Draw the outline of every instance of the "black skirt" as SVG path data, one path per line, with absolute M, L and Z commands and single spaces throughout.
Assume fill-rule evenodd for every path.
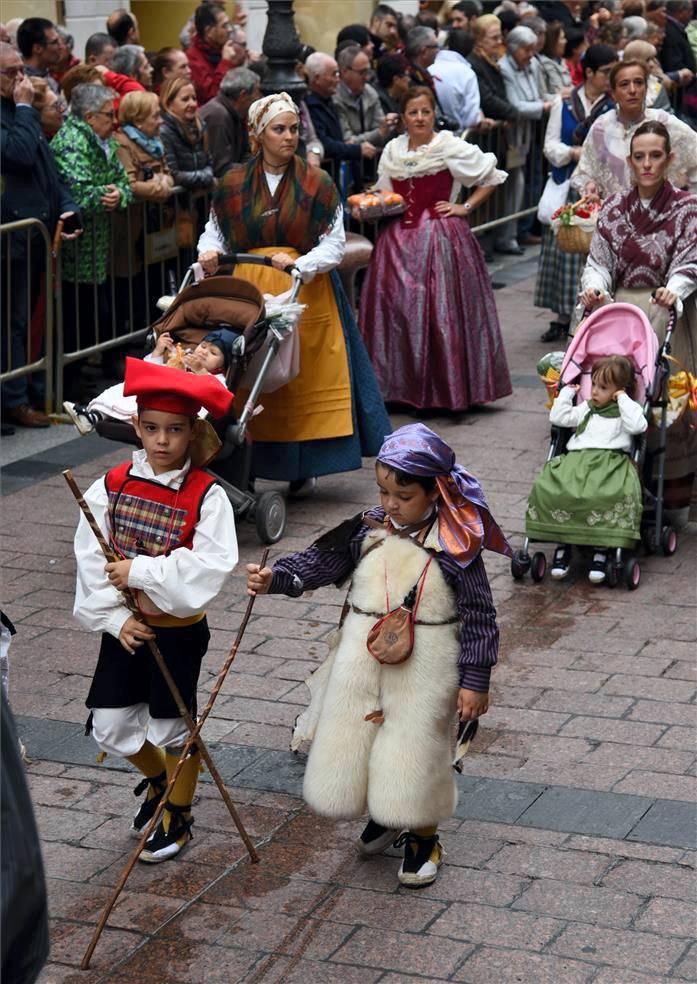
M 150 716 L 154 718 L 177 718 L 181 714 L 146 643 L 137 649 L 134 654 L 128 653 L 112 635 L 104 633 L 102 639 L 98 662 L 86 702 L 87 708 L 113 708 L 126 707 L 141 703 L 148 703 Z M 154 629 L 157 643 L 170 672 L 192 717 L 196 716 L 196 691 L 202 660 L 206 653 L 210 636 L 205 616 L 200 622 L 184 627 Z

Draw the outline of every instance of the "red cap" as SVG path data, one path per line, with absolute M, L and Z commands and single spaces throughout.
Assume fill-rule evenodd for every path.
M 127 357 L 123 392 L 125 396 L 135 395 L 139 408 L 166 412 L 193 417 L 197 416 L 202 406 L 212 417 L 222 417 L 229 413 L 235 396 L 221 384 L 219 380 L 210 375 L 201 375 Z

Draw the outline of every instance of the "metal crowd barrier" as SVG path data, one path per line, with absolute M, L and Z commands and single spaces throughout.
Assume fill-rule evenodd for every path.
M 85 260 L 85 235 L 64 246 L 73 253 L 64 266 L 60 245 L 54 258 L 48 230 L 34 218 L 1 226 L 5 324 L 3 330 L 1 383 L 39 372 L 46 374 L 45 399 L 47 410 L 60 408 L 65 397 L 64 376 L 71 365 L 90 356 L 142 340 L 158 314 L 156 300 L 179 284 L 186 269 L 195 258 L 197 241 L 209 214 L 210 194 L 177 188 L 164 204 L 138 200 L 125 209 L 109 213 L 107 274 L 100 283 L 94 272 L 98 260 L 94 247 L 87 263 L 94 275 L 80 284 L 70 272 Z M 499 167 L 509 171 L 509 179 L 474 213 L 472 231 L 481 237 L 535 213 L 548 168 L 542 154 L 545 122 L 532 121 L 529 149 L 523 162 L 511 169 L 510 129 L 501 126 L 488 131 L 468 130 L 465 139 L 496 155 Z M 11 312 L 17 300 L 12 283 L 11 238 L 23 234 L 26 238 L 26 286 L 28 311 L 34 309 L 34 346 L 32 350 L 32 319 L 28 317 L 23 347 L 11 338 Z M 328 161 L 323 164 L 337 182 L 343 201 L 354 190 L 369 186 L 375 181 L 378 163 L 362 160 L 356 164 Z M 347 215 L 347 227 L 375 241 L 376 223 L 358 223 Z M 43 295 L 38 278 L 44 274 L 42 332 L 37 331 L 36 299 Z M 95 232 L 99 217 L 86 212 L 82 221 Z M 37 266 L 36 248 L 43 250 L 41 264 Z M 31 241 L 37 231 L 39 243 Z M 22 350 L 28 355 L 22 363 Z
M 30 218 L 0 225 L 0 265 L 2 269 L 2 327 L 0 371 L 0 386 L 17 379 L 39 373 L 46 378 L 42 383 L 46 411 L 53 407 L 54 320 L 53 261 L 51 240 L 45 225 L 38 219 Z M 13 331 L 13 321 L 23 322 L 18 331 Z

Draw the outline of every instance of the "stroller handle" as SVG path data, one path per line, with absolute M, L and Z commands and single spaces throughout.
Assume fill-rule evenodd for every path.
M 263 256 L 255 254 L 241 253 L 225 253 L 218 256 L 219 265 L 226 266 L 235 266 L 241 263 L 259 265 L 269 267 L 273 267 L 272 258 L 269 256 Z M 294 263 L 283 271 L 290 275 L 294 273 L 299 273 L 298 269 Z

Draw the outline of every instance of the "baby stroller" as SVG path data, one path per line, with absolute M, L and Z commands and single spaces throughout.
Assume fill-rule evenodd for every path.
M 641 538 L 647 553 L 654 553 L 659 547 L 665 556 L 672 555 L 677 548 L 677 533 L 668 525 L 663 525 L 663 501 L 667 420 L 666 388 L 669 372 L 670 341 L 676 320 L 676 310 L 671 308 L 664 341 L 659 350 L 656 334 L 644 312 L 633 304 L 611 303 L 590 314 L 586 312 L 564 356 L 558 384 L 559 390 L 570 383 L 580 383 L 577 401 L 589 400 L 591 393 L 591 371 L 595 360 L 613 354 L 622 354 L 634 364 L 636 384 L 636 401 L 642 404 L 647 416 L 653 407 L 660 410 L 658 446 L 653 454 L 646 454 L 646 433 L 635 438 L 631 458 L 639 472 L 642 488 Z M 618 547 L 609 550 L 605 583 L 614 588 L 622 577 L 629 591 L 638 588 L 641 578 L 639 560 L 625 549 Z M 533 582 L 541 582 L 546 575 L 547 561 L 544 551 L 529 554 L 530 537 L 526 536 L 521 549 L 514 551 L 511 563 L 511 575 L 516 580 L 522 580 L 529 571 Z M 572 430 L 553 426 L 547 460 L 564 453 Z M 595 545 L 589 529 L 588 547 Z
M 220 257 L 220 266 L 226 273 L 203 279 L 200 264 L 190 266 L 176 296 L 161 298 L 157 305 L 165 312 L 151 327 L 150 344 L 163 332 L 169 332 L 174 342 L 195 346 L 213 330 L 223 327 L 239 334 L 234 342 L 231 362 L 226 374 L 226 386 L 234 392 L 247 372 L 245 387 L 251 389 L 240 416 L 211 421 L 223 446 L 208 468 L 228 495 L 236 516 L 255 523 L 258 536 L 262 543 L 272 544 L 280 540 L 285 529 L 287 514 L 285 498 L 277 491 L 265 491 L 257 495 L 250 487 L 252 445 L 247 429 L 269 370 L 284 340 L 293 332 L 295 316 L 268 318 L 264 298 L 253 284 L 230 275 L 239 262 L 271 266 L 270 257 L 247 254 L 229 254 Z M 102 437 L 137 445 L 138 441 L 134 428 L 128 423 L 108 419 L 99 422 L 95 429 Z M 294 305 L 302 282 L 295 266 L 287 270 L 292 279 L 292 288 L 285 302 L 288 307 Z M 255 368 L 257 372 L 250 381 L 249 372 Z

